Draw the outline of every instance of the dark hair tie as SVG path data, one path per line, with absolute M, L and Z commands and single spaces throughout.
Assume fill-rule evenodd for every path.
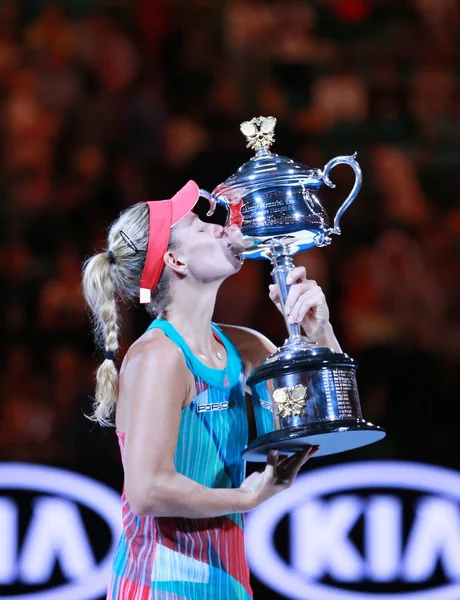
M 107 251 L 107 256 L 108 254 L 110 264 L 116 264 L 116 257 L 114 253 L 110 250 Z
M 115 352 L 106 350 L 104 353 L 104 356 L 105 360 L 111 360 L 113 361 L 115 357 Z
M 120 230 L 120 235 L 125 243 L 135 252 L 136 255 L 139 251 L 139 250 L 135 244 L 123 230 Z

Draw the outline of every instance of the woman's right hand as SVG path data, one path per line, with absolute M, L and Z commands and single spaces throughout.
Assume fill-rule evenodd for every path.
M 287 489 L 291 486 L 303 465 L 320 450 L 318 446 L 306 446 L 304 450 L 296 453 L 289 457 L 287 456 L 280 458 L 278 450 L 273 450 L 269 452 L 265 469 L 261 472 L 254 472 L 243 481 L 239 489 L 252 495 L 251 508 L 255 508 L 270 498 Z

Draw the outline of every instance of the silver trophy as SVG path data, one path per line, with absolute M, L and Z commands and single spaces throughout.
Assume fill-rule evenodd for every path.
M 279 287 L 283 312 L 290 286 L 286 282 L 287 276 L 294 267 L 293 256 L 314 246 L 322 247 L 331 243 L 331 234 L 340 234 L 340 219 L 360 190 L 362 179 L 361 169 L 354 156 L 340 156 L 329 161 L 323 170 L 311 168 L 268 151 L 274 141 L 275 117 L 257 117 L 241 125 L 241 130 L 247 139 L 247 146 L 255 151 L 255 155 L 240 167 L 237 172 L 213 190 L 213 196 L 234 206 L 240 204 L 243 219 L 241 229 L 249 245 L 244 253 L 245 258 L 268 258 L 273 265 L 272 276 Z M 307 445 L 319 445 L 319 452 L 314 456 L 323 456 L 357 448 L 376 442 L 386 436 L 383 429 L 363 419 L 356 381 L 356 362 L 349 356 L 318 345 L 301 335 L 299 325 L 289 323 L 284 313 L 289 336 L 282 347 L 251 373 L 248 382 L 251 390 L 258 437 L 243 452 L 244 459 L 252 461 L 265 461 L 269 451 L 274 448 L 286 455 L 303 449 Z M 354 170 L 355 178 L 353 189 L 336 214 L 332 228 L 316 193 L 323 184 L 334 188 L 328 174 L 337 164 L 347 164 Z

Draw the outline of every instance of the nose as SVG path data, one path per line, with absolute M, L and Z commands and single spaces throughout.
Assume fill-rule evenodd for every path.
M 223 237 L 224 233 L 224 227 L 220 225 L 216 224 L 212 224 L 214 236 L 217 238 L 219 238 Z
M 225 227 L 224 230 L 224 234 L 222 235 L 226 235 L 236 240 L 240 238 L 242 238 L 242 233 L 240 227 L 236 224 L 232 224 L 230 225 Z

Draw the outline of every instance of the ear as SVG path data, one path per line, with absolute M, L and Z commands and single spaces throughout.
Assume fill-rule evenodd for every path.
M 184 276 L 185 274 L 184 272 L 186 268 L 186 264 L 180 259 L 182 258 L 172 251 L 167 251 L 163 257 L 164 264 L 177 274 Z

